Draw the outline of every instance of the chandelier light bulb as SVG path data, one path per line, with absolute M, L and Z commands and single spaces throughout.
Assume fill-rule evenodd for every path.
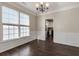
M 50 4 L 46 3 L 46 7 L 49 7 L 49 5 Z
M 39 6 L 39 4 L 36 4 L 36 8 L 40 7 Z

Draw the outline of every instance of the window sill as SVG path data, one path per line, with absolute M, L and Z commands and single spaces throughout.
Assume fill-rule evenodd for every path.
M 26 36 L 22 37 L 13 39 L 5 40 L 0 41 L 0 43 L 7 42 L 15 40 L 18 40 L 29 37 L 31 36 Z

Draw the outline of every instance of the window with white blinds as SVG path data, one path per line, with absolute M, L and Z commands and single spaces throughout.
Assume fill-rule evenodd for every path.
M 3 40 L 7 40 L 14 39 L 27 36 L 31 35 L 28 33 L 30 33 L 30 29 L 29 26 L 30 28 L 29 23 L 29 15 L 23 13 L 10 8 L 3 6 L 2 7 L 2 17 L 3 31 Z

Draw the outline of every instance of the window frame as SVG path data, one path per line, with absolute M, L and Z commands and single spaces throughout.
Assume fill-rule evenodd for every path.
M 21 24 L 20 25 L 20 21 L 21 19 L 19 19 L 19 30 L 21 26 L 22 27 L 29 27 L 29 32 L 30 30 L 30 22 L 29 22 L 29 25 Z M 20 12 L 19 17 L 20 18 L 20 17 L 21 14 L 28 15 L 22 12 Z M 21 29 L 20 31 L 20 38 L 21 36 Z M 28 14 L 29 18 L 29 21 L 30 21 L 30 17 Z M 30 37 L 30 32 L 29 35 Z M 26 37 L 25 35 L 24 37 Z
M 18 18 L 18 24 L 5 23 L 3 23 L 3 16 L 1 16 L 2 18 L 2 27 L 5 25 L 10 26 L 8 25 L 13 26 L 17 26 L 18 28 L 18 38 L 9 39 L 5 39 L 8 40 L 19 39 L 19 38 L 27 37 L 27 35 L 22 37 L 21 37 L 21 33 L 20 30 L 21 32 L 20 27 L 29 27 L 29 37 L 30 35 L 30 15 L 27 14 L 20 11 L 16 10 L 15 9 L 4 6 L 2 6 L 1 8 L 3 11 L 3 7 L 4 7 L 14 10 L 18 12 L 18 16 L 17 14 Z M 29 22 L 29 25 L 24 25 L 20 24 L 20 13 L 22 13 L 29 16 L 29 20 L 28 18 Z M 0 13 L 3 14 L 3 13 L 4 12 Z M 26 18 L 26 20 L 27 20 L 27 19 Z M 4 31 L 4 30 L 3 29 L 3 31 Z M 27 30 L 26 29 L 26 31 L 27 31 Z M 3 35 L 4 35 L 4 34 L 3 33 Z M 4 41 L 4 38 L 3 39 Z

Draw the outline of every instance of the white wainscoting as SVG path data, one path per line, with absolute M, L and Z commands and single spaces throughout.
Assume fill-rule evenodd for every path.
M 79 47 L 79 33 L 75 33 L 63 32 L 54 32 L 54 41 L 55 43 L 66 44 L 67 45 Z
M 37 39 L 41 40 L 45 40 L 45 31 L 37 31 Z
M 36 31 L 32 31 L 30 34 L 31 36 L 26 37 L 18 39 L 12 40 L 1 41 L 0 44 L 0 53 L 13 48 L 26 43 L 31 41 L 35 39 L 36 39 Z

